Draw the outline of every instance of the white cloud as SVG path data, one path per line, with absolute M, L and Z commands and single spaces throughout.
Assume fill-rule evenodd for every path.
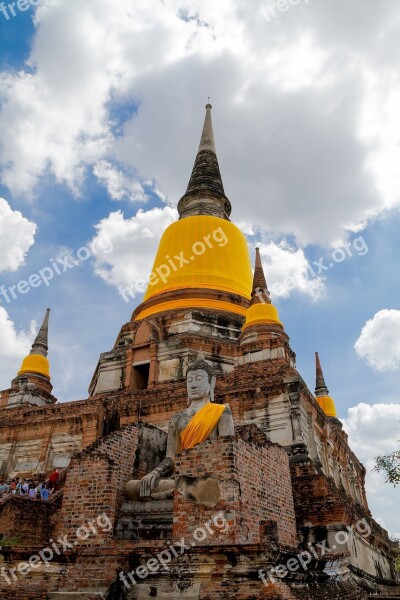
M 41 6 L 36 15 L 40 25 L 29 61 L 30 70 L 22 71 L 14 75 L 5 75 L 0 81 L 0 96 L 2 100 L 2 109 L 0 115 L 0 135 L 2 142 L 0 157 L 3 167 L 2 179 L 16 193 L 30 193 L 39 177 L 48 171 L 60 182 L 64 182 L 77 192 L 85 173 L 86 164 L 91 164 L 108 149 L 110 138 L 110 127 L 105 103 L 110 97 L 112 87 L 117 77 L 120 65 L 118 57 L 111 48 L 106 49 L 109 41 L 106 28 L 107 18 L 112 28 L 112 12 L 118 13 L 118 7 L 106 8 L 106 2 L 98 2 L 98 9 L 84 5 L 79 6 L 66 2 L 50 2 Z M 104 21 L 96 16 L 96 11 L 103 16 Z
M 343 242 L 349 232 L 365 225 L 368 219 L 394 205 L 382 189 L 376 194 L 377 172 L 368 168 L 375 145 L 365 136 L 362 116 L 372 93 L 367 76 L 371 70 L 381 77 L 385 73 L 386 94 L 397 84 L 394 80 L 386 81 L 386 68 L 377 52 L 366 43 L 367 38 L 378 34 L 371 25 L 376 16 L 381 38 L 387 33 L 390 43 L 390 12 L 385 10 L 377 15 L 372 10 L 366 17 L 366 32 L 362 26 L 351 44 L 340 28 L 351 10 L 340 0 L 340 7 L 310 6 L 303 10 L 300 6 L 280 18 L 279 23 L 266 24 L 248 4 L 248 11 L 240 0 L 235 2 L 236 14 L 241 19 L 240 56 L 227 51 L 206 62 L 195 53 L 152 76 L 139 77 L 135 83 L 145 99 L 138 113 L 124 128 L 124 133 L 115 144 L 115 152 L 120 160 L 136 166 L 143 176 L 150 177 L 156 172 L 161 186 L 172 203 L 181 195 L 190 170 L 198 136 L 197 100 L 205 86 L 213 90 L 216 135 L 226 190 L 233 203 L 235 221 L 259 224 L 270 231 L 295 234 L 298 244 L 316 243 L 324 246 Z M 382 117 L 376 102 L 368 109 L 377 125 Z M 397 164 L 399 143 L 384 146 Z M 175 138 L 175 153 L 168 159 L 168 150 Z M 188 73 L 196 73 L 189 88 L 186 84 Z M 187 153 L 187 138 L 192 140 L 192 155 Z M 356 1 L 358 8 L 365 15 L 365 6 Z M 229 11 L 228 30 L 235 13 Z M 387 109 L 393 116 L 395 112 L 391 104 Z M 161 108 L 158 99 L 162 93 L 163 101 Z M 199 8 L 200 16 L 208 14 Z
M 393 309 L 384 309 L 375 314 L 373 318 L 367 321 L 363 328 L 359 337 L 354 346 L 357 353 L 361 358 L 364 358 L 371 367 L 379 371 L 386 371 L 395 370 L 400 367 L 400 311 Z
M 95 272 L 108 283 L 115 286 L 132 286 L 138 296 L 146 289 L 141 287 L 141 282 L 150 275 L 161 235 L 167 226 L 178 218 L 175 208 L 165 207 L 163 209 L 157 208 L 147 211 L 139 210 L 133 218 L 125 219 L 121 211 L 113 212 L 96 226 L 97 234 L 92 241 L 99 250 L 95 259 Z M 105 251 L 101 250 L 104 239 L 109 241 Z
M 399 143 L 400 137 L 400 118 L 399 111 L 395 109 L 400 105 L 400 79 L 398 70 L 392 68 L 385 71 L 384 77 L 370 69 L 366 69 L 365 78 L 366 93 L 359 125 L 359 134 L 369 147 L 369 151 L 366 162 L 366 167 L 373 177 L 377 189 L 385 201 L 387 208 L 398 206 L 399 202 L 400 180 L 398 165 L 400 157 Z
M 95 164 L 93 171 L 98 180 L 105 186 L 110 196 L 114 200 L 119 201 L 125 199 L 134 202 L 146 202 L 148 197 L 141 182 L 137 180 L 133 180 L 127 176 L 124 172 L 116 168 L 110 163 L 102 159 Z
M 396 450 L 400 436 L 400 404 L 387 404 L 383 403 L 370 405 L 365 403 L 360 403 L 356 406 L 348 409 L 348 413 L 347 418 L 343 420 L 345 430 L 351 439 L 351 444 L 352 448 L 361 460 L 366 460 L 374 457 L 380 454 L 384 454 Z
M 310 270 L 308 261 L 302 249 L 293 249 L 284 240 L 278 244 L 271 242 L 267 245 L 259 244 L 261 256 L 265 258 L 265 270 L 268 286 L 271 294 L 272 300 L 276 299 L 289 297 L 292 292 L 300 292 L 309 296 L 314 300 L 321 298 L 325 292 L 325 287 L 324 280 L 319 277 L 314 277 Z
M 270 80 L 276 85 L 286 91 L 294 91 L 311 86 L 318 80 L 321 86 L 326 80 L 326 74 L 322 72 L 329 54 L 316 44 L 310 32 L 306 32 L 293 44 L 289 45 L 283 50 L 280 48 L 270 54 L 266 59 L 265 63 L 270 73 Z
M 204 48 L 212 33 L 192 19 L 184 20 L 178 15 L 179 3 L 173 0 L 161 5 L 157 0 L 131 2 L 127 0 L 112 5 L 106 0 L 88 0 L 81 5 L 62 0 L 41 4 L 36 13 L 37 30 L 27 68 L 16 73 L 3 73 L 0 78 L 0 127 L 2 175 L 3 182 L 15 193 L 31 193 L 39 177 L 49 172 L 60 182 L 69 185 L 77 194 L 88 167 L 106 156 L 114 139 L 114 130 L 118 125 L 111 113 L 111 106 L 119 101 L 137 102 L 141 94 L 134 91 L 126 96 L 127 84 L 142 74 L 156 71 L 194 51 L 200 45 Z
M 97 172 L 113 198 L 128 197 L 141 200 L 143 182 L 155 180 L 170 204 L 175 204 L 184 191 L 198 142 L 202 106 L 208 92 L 214 101 L 217 144 L 227 193 L 233 202 L 235 220 L 296 237 L 298 245 L 316 243 L 325 246 L 342 241 L 350 230 L 359 230 L 368 220 L 399 204 L 400 123 L 397 109 L 400 92 L 400 73 L 394 58 L 399 53 L 400 41 L 392 24 L 399 18 L 400 6 L 393 2 L 381 6 L 361 0 L 300 4 L 268 23 L 260 14 L 260 0 L 188 0 L 183 8 L 179 0 L 122 1 L 114 5 L 106 0 L 88 0 L 81 5 L 65 0 L 44 2 L 37 11 L 38 27 L 26 70 L 0 74 L 0 161 L 3 181 L 15 192 L 29 194 L 41 176 L 48 173 L 77 192 L 85 175 L 97 164 Z M 118 120 L 118 105 L 135 107 L 134 114 L 124 126 Z M 133 189 L 121 174 L 128 169 L 138 175 Z M 121 171 L 109 168 L 116 161 L 123 166 Z M 357 20 L 357 28 L 348 26 Z
M 375 518 L 394 535 L 400 536 L 400 524 L 397 507 L 398 501 L 398 489 L 386 483 L 384 474 L 373 471 L 376 457 L 399 449 L 400 431 L 400 404 L 387 404 L 383 403 L 371 405 L 361 403 L 356 406 L 349 408 L 347 418 L 343 420 L 343 426 L 349 437 L 349 443 L 351 448 L 367 469 L 366 482 L 367 496 L 370 508 Z
M 13 211 L 8 203 L 5 199 L 0 198 L 0 271 L 16 271 L 23 263 L 27 252 L 34 243 L 34 237 L 36 230 L 36 225 L 27 219 L 18 211 Z
M 17 331 L 14 324 L 10 319 L 8 314 L 4 308 L 0 306 L 0 338 L 1 342 L 0 347 L 0 390 L 10 388 L 11 379 L 16 376 L 23 358 L 29 353 L 31 345 L 31 341 L 34 334 L 35 325 L 32 321 L 30 332 Z

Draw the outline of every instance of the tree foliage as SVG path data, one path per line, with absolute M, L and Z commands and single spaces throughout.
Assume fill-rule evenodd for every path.
M 375 459 L 376 465 L 375 463 L 374 471 L 381 472 L 383 471 L 385 473 L 386 477 L 385 481 L 394 485 L 395 486 L 400 484 L 400 451 L 396 451 L 386 455 L 376 457 Z

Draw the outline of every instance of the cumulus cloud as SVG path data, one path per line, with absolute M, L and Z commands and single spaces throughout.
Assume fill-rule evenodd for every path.
M 17 331 L 6 310 L 0 306 L 0 338 L 1 342 L 0 347 L 0 389 L 7 389 L 11 384 L 10 373 L 14 373 L 11 377 L 16 376 L 23 357 L 29 353 L 31 345 L 31 341 L 35 332 L 35 323 L 32 322 L 30 332 Z
M 204 94 L 211 93 L 214 102 L 217 143 L 227 193 L 233 202 L 235 219 L 283 234 L 294 234 L 299 245 L 314 243 L 326 245 L 337 243 L 385 210 L 399 205 L 400 121 L 397 108 L 400 91 L 400 75 L 395 59 L 400 43 L 393 23 L 400 18 L 400 7 L 396 3 L 366 4 L 363 0 L 301 3 L 268 22 L 262 15 L 260 0 L 227 0 L 220 4 L 210 0 L 190 0 L 184 6 L 177 0 L 122 1 L 113 6 L 106 0 L 88 0 L 81 5 L 62 0 L 41 4 L 36 16 L 38 27 L 26 70 L 0 75 L 0 126 L 2 179 L 14 192 L 29 193 L 42 175 L 48 173 L 77 192 L 87 171 L 95 171 L 114 199 L 125 196 L 141 201 L 141 185 L 154 179 L 170 205 L 175 204 L 185 189 L 198 140 Z M 116 162 L 137 173 L 136 190 L 108 165 Z M 131 107 L 131 117 L 118 117 L 118 106 Z
M 348 433 L 350 447 L 364 464 L 367 470 L 366 481 L 367 498 L 374 517 L 383 526 L 388 529 L 393 536 L 400 537 L 400 525 L 397 518 L 398 490 L 385 483 L 385 478 L 383 473 L 374 472 L 375 460 L 377 456 L 389 453 L 399 449 L 400 431 L 400 404 L 387 404 L 383 403 L 371 405 L 361 403 L 349 409 L 347 417 L 343 421 L 344 430 Z
M 157 0 L 132 2 L 124 0 L 114 6 L 105 0 L 88 0 L 81 6 L 63 0 L 43 3 L 37 10 L 35 22 L 38 27 L 26 69 L 17 73 L 3 72 L 0 78 L 0 125 L 2 180 L 15 193 L 29 194 L 42 174 L 50 173 L 58 182 L 67 184 L 77 194 L 88 167 L 106 157 L 119 133 L 118 118 L 113 111 L 118 103 L 138 103 L 143 92 L 131 90 L 127 93 L 127 85 L 145 73 L 154 73 L 186 55 L 195 44 L 197 31 L 205 28 L 189 15 L 187 19 L 179 10 L 179 3 L 173 0 L 161 5 Z
M 105 186 L 110 196 L 113 200 L 119 201 L 125 199 L 134 202 L 145 202 L 149 199 L 141 182 L 137 180 L 133 180 L 122 171 L 113 166 L 112 164 L 105 160 L 100 160 L 95 165 L 93 171 L 98 180 Z
M 359 337 L 354 346 L 357 353 L 360 357 L 366 360 L 369 366 L 379 371 L 392 371 L 400 368 L 400 311 L 393 309 L 384 309 L 375 314 L 373 318 L 367 321 L 363 328 Z
M 109 118 L 105 103 L 110 98 L 111 90 L 121 66 L 117 56 L 107 50 L 108 42 L 106 23 L 108 19 L 112 28 L 113 13 L 118 13 L 118 6 L 107 9 L 106 2 L 100 2 L 97 9 L 93 2 L 91 7 L 79 6 L 66 2 L 48 2 L 37 10 L 37 22 L 40 26 L 35 37 L 27 69 L 14 74 L 5 73 L 0 80 L 0 96 L 2 103 L 0 118 L 0 136 L 2 140 L 0 155 L 3 182 L 15 193 L 29 193 L 41 175 L 49 172 L 60 182 L 66 183 L 77 193 L 87 165 L 94 162 L 107 151 L 111 138 Z M 95 15 L 103 15 L 103 21 Z
M 321 298 L 325 292 L 325 284 L 322 278 L 314 276 L 303 250 L 291 248 L 286 241 L 282 241 L 278 244 L 271 242 L 267 245 L 259 244 L 261 256 L 265 258 L 265 269 L 267 281 L 272 298 L 272 302 L 276 299 L 289 297 L 292 292 L 300 292 L 306 294 L 314 300 Z
M 110 285 L 132 287 L 138 295 L 144 291 L 143 282 L 150 274 L 161 235 L 167 226 L 177 219 L 177 211 L 170 207 L 163 207 L 147 211 L 139 210 L 134 217 L 126 219 L 121 211 L 113 212 L 96 226 L 97 233 L 92 242 L 98 250 L 95 259 L 95 272 Z M 104 245 L 102 240 L 108 240 L 108 247 L 104 250 L 100 250 Z
M 23 263 L 27 252 L 34 243 L 34 237 L 36 230 L 36 225 L 27 219 L 18 211 L 13 211 L 6 199 L 0 198 L 0 271 L 16 271 Z
M 396 450 L 400 436 L 400 404 L 387 404 L 383 403 L 370 405 L 365 403 L 361 403 L 356 406 L 348 409 L 348 413 L 347 418 L 343 421 L 344 427 L 350 438 L 352 447 L 361 460 L 372 458 L 380 454 L 384 454 Z
M 171 202 L 179 198 L 191 166 L 191 154 L 187 152 L 189 137 L 193 154 L 199 133 L 197 101 L 205 82 L 212 87 L 215 104 L 215 130 L 226 190 L 233 203 L 235 219 L 258 225 L 273 231 L 294 233 L 299 244 L 317 243 L 324 246 L 341 243 L 349 231 L 358 230 L 370 219 L 394 204 L 383 189 L 377 194 L 378 170 L 375 153 L 390 155 L 395 163 L 383 161 L 393 178 L 398 177 L 394 165 L 398 160 L 397 129 L 381 143 L 378 124 L 383 118 L 375 99 L 378 88 L 371 83 L 371 73 L 375 73 L 382 82 L 382 72 L 391 71 L 392 65 L 384 66 L 379 52 L 368 46 L 368 36 L 375 37 L 373 12 L 359 2 L 355 3 L 367 20 L 350 42 L 345 22 L 353 17 L 354 6 L 350 9 L 344 2 L 330 6 L 326 3 L 292 9 L 275 22 L 266 24 L 258 15 L 258 3 L 243 3 L 238 1 L 228 7 L 228 33 L 237 15 L 241 20 L 241 33 L 235 27 L 237 53 L 228 50 L 222 55 L 215 52 L 204 61 L 199 50 L 172 64 L 166 72 L 160 70 L 157 78 L 146 75 L 135 80 L 135 89 L 140 89 L 145 99 L 136 115 L 125 127 L 114 148 L 118 157 L 134 164 L 145 177 L 156 171 L 161 185 Z M 378 29 L 392 43 L 390 12 L 386 7 L 377 17 Z M 400 81 L 396 71 L 392 77 L 384 78 L 385 96 L 396 92 Z M 169 161 L 167 153 L 173 139 L 177 139 L 175 152 Z M 397 114 L 390 103 L 385 119 L 395 119 Z M 366 122 L 373 123 L 377 135 L 371 136 Z M 197 74 L 188 88 L 187 83 L 188 72 Z M 219 35 L 218 24 L 211 19 L 215 36 Z M 209 14 L 199 7 L 199 16 Z M 157 102 L 162 92 L 163 108 Z

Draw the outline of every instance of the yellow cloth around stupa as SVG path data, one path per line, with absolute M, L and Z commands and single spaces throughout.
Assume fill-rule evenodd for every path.
M 160 296 L 159 303 L 140 312 L 134 320 L 139 320 L 161 311 L 184 307 L 193 307 L 217 309 L 229 311 L 245 316 L 246 309 L 232 302 L 207 298 L 180 298 L 164 301 L 160 295 L 167 292 L 191 289 L 208 289 L 227 292 L 241 296 L 249 300 L 251 296 L 252 284 L 252 271 L 248 246 L 245 236 L 234 224 L 225 219 L 207 215 L 197 215 L 184 218 L 171 224 L 166 230 L 161 239 L 146 293 L 144 297 L 145 301 Z M 183 264 L 180 258 L 188 262 Z
M 45 357 L 41 355 L 37 354 L 30 354 L 24 358 L 20 369 L 18 375 L 25 373 L 37 373 L 42 375 L 50 379 L 50 369 L 49 360 Z
M 326 395 L 327 396 L 317 396 L 316 399 L 319 405 L 324 412 L 328 417 L 337 417 L 337 415 L 334 401 L 331 397 Z
M 220 418 L 226 407 L 224 405 L 209 403 L 197 411 L 181 434 L 182 450 L 190 449 L 207 439 L 219 421 Z
M 243 331 L 247 328 L 252 325 L 269 324 L 275 324 L 283 326 L 279 318 L 278 312 L 275 306 L 271 304 L 267 303 L 258 303 L 256 304 L 252 304 L 247 311 L 246 316 L 246 321 L 242 329 Z

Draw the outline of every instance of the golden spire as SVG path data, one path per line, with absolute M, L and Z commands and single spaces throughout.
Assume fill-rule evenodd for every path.
M 49 362 L 47 358 L 48 350 L 48 329 L 50 309 L 47 309 L 45 317 L 34 342 L 33 343 L 30 353 L 23 361 L 20 369 L 18 375 L 29 373 L 38 374 L 50 379 L 50 369 Z
M 326 385 L 319 357 L 318 352 L 315 352 L 316 362 L 316 385 L 315 392 L 317 401 L 319 405 L 324 412 L 328 417 L 337 417 L 334 401 L 329 395 L 329 391 Z
M 271 302 L 270 294 L 268 289 L 264 271 L 262 265 L 259 248 L 257 246 L 256 251 L 256 256 L 251 303 L 246 315 L 246 321 L 242 329 L 243 333 L 248 327 L 258 325 L 274 325 L 284 329 L 279 317 L 278 312 L 276 308 Z

